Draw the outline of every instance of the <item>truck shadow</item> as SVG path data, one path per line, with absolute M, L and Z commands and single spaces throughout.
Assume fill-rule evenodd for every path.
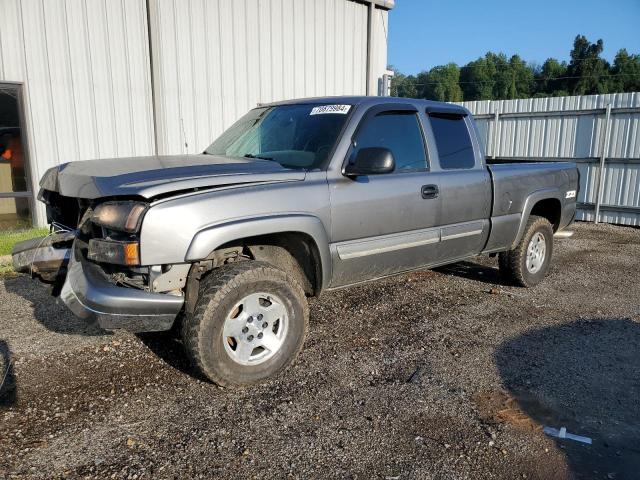
M 434 271 L 447 275 L 451 275 L 460 277 L 493 285 L 508 286 L 513 286 L 513 284 L 509 282 L 501 276 L 499 269 L 494 267 L 468 261 L 463 261 L 456 263 L 435 268 Z
M 6 341 L 0 339 L 0 408 L 10 406 L 16 403 L 17 399 L 17 389 L 12 356 Z
M 191 364 L 177 333 L 172 330 L 165 332 L 159 332 L 137 333 L 136 335 L 141 342 L 159 358 L 172 368 L 197 380 L 208 383 L 212 383 L 208 379 L 199 373 Z
M 5 289 L 9 292 L 19 296 L 28 301 L 33 308 L 33 317 L 47 329 L 57 333 L 87 335 L 85 336 L 111 335 L 111 333 L 101 329 L 95 325 L 91 325 L 76 317 L 64 306 L 57 303 L 55 298 L 50 295 L 48 286 L 28 277 L 27 275 L 20 275 L 20 276 L 4 280 Z
M 580 320 L 563 325 L 534 330 L 503 343 L 495 353 L 495 360 L 504 386 L 516 400 L 521 410 L 537 424 L 557 428 L 566 427 L 568 432 L 592 438 L 594 444 L 588 445 L 567 439 L 555 439 L 556 443 L 565 453 L 569 466 L 577 478 L 636 478 L 640 468 L 640 382 L 637 377 L 640 370 L 640 324 L 627 318 Z

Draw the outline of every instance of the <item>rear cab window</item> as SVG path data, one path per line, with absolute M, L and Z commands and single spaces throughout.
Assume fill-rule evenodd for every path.
M 475 156 L 472 142 L 469 130 L 464 116 L 459 114 L 437 113 L 427 113 L 433 131 L 441 169 L 471 169 L 475 167 Z
M 365 121 L 357 133 L 354 145 L 350 158 L 354 159 L 361 148 L 382 147 L 391 151 L 395 160 L 395 172 L 403 172 L 424 170 L 428 167 L 422 130 L 416 112 L 408 111 L 383 111 Z

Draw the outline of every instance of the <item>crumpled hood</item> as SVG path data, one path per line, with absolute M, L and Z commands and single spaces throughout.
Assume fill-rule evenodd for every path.
M 44 175 L 40 183 L 42 188 L 58 192 L 63 196 L 91 199 L 103 197 L 124 195 L 141 196 L 149 199 L 164 194 L 196 188 L 208 188 L 225 185 L 303 180 L 305 176 L 304 171 L 286 169 L 276 162 L 267 160 L 244 158 L 236 158 L 201 154 L 197 155 L 153 156 L 95 160 L 71 162 L 49 169 Z

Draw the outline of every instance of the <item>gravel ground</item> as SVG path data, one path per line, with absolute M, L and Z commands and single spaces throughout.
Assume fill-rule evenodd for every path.
M 420 272 L 327 294 L 311 302 L 311 329 L 305 348 L 294 366 L 269 384 L 242 390 L 223 390 L 197 377 L 187 364 L 179 343 L 167 335 L 137 335 L 88 330 L 48 296 L 46 288 L 23 276 L 0 281 L 0 357 L 5 378 L 0 403 L 0 478 L 85 478 L 248 478 L 519 478 L 637 478 L 640 467 L 640 241 L 640 229 L 578 223 L 574 237 L 557 242 L 552 272 L 544 283 L 535 289 L 519 289 L 501 283 L 494 259 L 481 259 L 431 271 Z M 569 432 L 593 437 L 593 446 L 543 435 L 541 426 L 566 427 Z

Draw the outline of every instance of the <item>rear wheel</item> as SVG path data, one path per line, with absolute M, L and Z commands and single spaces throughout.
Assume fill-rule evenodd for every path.
M 308 307 L 303 290 L 290 275 L 264 262 L 246 261 L 221 267 L 212 271 L 201 283 L 199 297 L 193 314 L 185 316 L 182 332 L 185 347 L 195 366 L 212 381 L 223 386 L 247 385 L 260 382 L 277 374 L 289 366 L 302 348 L 308 327 Z
M 499 254 L 499 265 L 501 273 L 511 281 L 523 287 L 531 287 L 540 283 L 546 275 L 549 268 L 553 249 L 553 228 L 547 219 L 537 216 L 530 216 L 523 237 L 514 249 Z

